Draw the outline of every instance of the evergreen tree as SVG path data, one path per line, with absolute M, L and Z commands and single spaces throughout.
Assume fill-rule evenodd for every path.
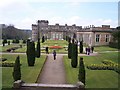
M 27 56 L 28 66 L 34 66 L 35 62 L 35 45 L 33 41 L 31 42 L 32 41 L 27 41 L 27 51 L 26 52 Z
M 6 43 L 7 43 L 7 39 L 4 39 L 3 42 Z
M 40 40 L 38 39 L 37 45 L 36 56 L 38 59 L 41 55 L 40 44 Z
M 5 44 L 6 43 L 2 42 L 3 46 L 5 46 Z
M 42 38 L 42 43 L 46 42 L 45 41 L 44 35 Z
M 84 65 L 83 58 L 80 58 L 79 64 L 80 62 L 79 66 L 79 69 L 78 80 L 82 82 L 82 84 L 83 82 L 85 86 L 85 69 Z
M 8 45 L 10 45 L 10 41 L 8 41 Z
M 23 43 L 26 43 L 26 40 L 23 40 Z
M 72 67 L 75 68 L 77 67 L 78 59 L 77 61 L 78 56 L 78 52 L 77 45 L 78 44 L 74 43 L 72 45 L 72 55 L 71 60 L 72 58 L 71 63 Z
M 4 47 L 6 42 L 7 44 L 7 39 L 3 39 L 2 43 L 3 45 Z
M 80 53 L 83 53 L 83 41 L 80 41 L 80 45 L 79 49 Z
M 73 43 L 69 42 L 68 47 L 68 58 L 71 59 L 72 51 L 72 44 Z
M 16 59 L 15 64 L 13 70 L 13 75 L 14 81 L 20 80 L 21 78 L 21 73 L 20 64 L 20 60 L 19 55 Z
M 72 40 L 72 43 L 75 43 L 74 37 Z
M 68 36 L 66 36 L 65 40 L 68 41 Z
M 68 42 L 71 42 L 71 38 L 69 36 L 68 38 Z

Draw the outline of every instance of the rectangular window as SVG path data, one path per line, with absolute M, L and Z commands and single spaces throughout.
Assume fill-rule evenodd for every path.
M 55 33 L 52 34 L 53 38 L 54 40 L 55 38 Z
M 106 34 L 105 38 L 106 42 L 109 42 L 109 34 Z
M 96 42 L 100 42 L 100 34 L 96 34 Z

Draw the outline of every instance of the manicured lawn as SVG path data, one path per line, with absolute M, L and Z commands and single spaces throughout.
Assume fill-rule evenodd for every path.
M 45 63 L 45 57 L 47 56 L 41 56 L 41 58 L 36 58 L 36 62 L 34 67 L 28 67 L 26 56 L 27 55 L 20 55 L 20 61 L 22 65 L 21 68 L 22 78 L 21 79 L 26 82 L 33 83 L 35 83 L 39 74 L 39 72 L 41 71 L 44 61 Z M 13 84 L 13 80 L 14 81 L 12 76 L 13 68 L 14 67 L 2 67 L 2 87 L 5 88 L 11 88 Z M 15 61 L 15 60 L 17 56 L 18 55 L 3 55 L 3 57 L 8 59 L 8 61 Z
M 25 53 L 27 49 L 27 46 L 25 45 L 21 48 L 19 48 L 14 51 L 15 52 Z
M 117 51 L 119 49 L 108 47 L 110 46 L 97 46 L 99 47 L 94 47 L 94 50 L 98 52 L 107 51 Z
M 45 42 L 41 44 L 44 46 L 51 46 L 56 45 L 64 47 L 64 46 L 68 45 L 68 42 L 64 40 L 48 40 Z
M 83 57 L 85 66 L 86 74 L 86 88 L 118 88 L 118 73 L 114 72 L 116 71 L 106 70 L 91 70 L 86 68 L 87 65 L 92 64 L 101 64 L 103 63 L 100 61 L 104 60 L 110 60 L 117 63 L 118 61 L 118 53 L 114 52 L 113 54 L 113 52 L 111 53 L 101 54 L 97 56 L 85 56 Z M 79 68 L 78 67 L 76 68 L 72 68 L 71 65 L 71 60 L 66 57 L 68 56 L 64 56 L 64 62 L 66 73 L 67 83 L 69 83 L 76 84 L 78 80 L 78 72 Z
M 48 40 L 43 43 L 41 43 L 41 52 L 44 53 L 45 53 L 45 47 L 46 47 L 49 46 L 47 47 L 54 46 L 59 46 L 63 47 L 60 49 L 56 49 L 57 53 L 67 53 L 67 50 L 68 42 L 64 40 Z M 10 48 L 15 47 L 20 47 L 20 45 L 24 45 L 22 46 L 24 47 L 16 49 L 14 52 L 21 52 L 25 53 L 26 51 L 26 47 L 27 49 L 26 44 L 22 44 L 22 40 L 20 44 L 13 44 L 9 45 L 2 47 L 4 46 L 0 46 L 0 48 L 2 48 L 0 51 L 1 53 L 1 51 L 5 51 Z M 49 47 L 49 52 L 52 53 L 54 49 L 50 49 Z M 36 47 L 37 46 L 37 42 L 35 42 Z
M 41 52 L 44 53 L 45 53 L 45 47 L 49 46 L 47 47 L 53 46 L 57 45 L 55 46 L 61 46 L 63 48 L 59 49 L 56 49 L 57 53 L 67 53 L 67 49 L 66 51 L 67 48 L 64 47 L 67 47 L 68 43 L 67 41 L 63 40 L 47 40 L 46 42 L 42 43 L 41 44 Z M 17 52 L 26 52 L 26 46 L 23 47 L 16 50 L 14 51 Z M 52 53 L 54 49 L 50 49 L 49 47 L 49 53 Z M 35 44 L 37 45 L 36 41 Z
M 61 46 L 63 48 L 59 49 L 56 49 L 57 53 L 67 53 L 67 49 L 66 51 L 67 48 L 64 48 L 68 46 L 68 42 L 64 40 L 47 40 L 46 42 L 42 43 L 41 44 L 41 48 L 45 48 L 46 46 L 50 47 L 51 46 Z M 49 52 L 52 53 L 54 49 L 50 49 L 49 47 Z M 45 50 L 40 50 L 43 52 L 45 52 Z
M 0 52 L 6 52 L 6 50 L 14 47 L 20 47 L 20 45 L 26 46 L 24 45 L 26 44 L 10 44 L 12 45 L 7 45 L 3 47 L 4 46 L 0 46 L 1 50 L 0 48 Z M 23 50 L 23 48 L 18 48 L 21 49 Z

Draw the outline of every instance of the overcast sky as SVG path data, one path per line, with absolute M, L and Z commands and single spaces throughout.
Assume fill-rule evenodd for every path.
M 107 25 L 111 25 L 111 27 L 117 27 L 118 25 L 118 0 L 97 0 L 97 2 L 94 0 L 86 0 L 83 2 L 82 2 L 79 0 L 63 0 L 65 1 L 60 0 L 56 1 L 52 0 L 46 0 L 42 1 L 38 0 L 0 0 L 0 24 L 8 24 L 6 25 L 12 24 L 16 27 L 22 29 L 31 29 L 31 24 L 36 24 L 37 20 L 48 20 L 50 25 L 55 25 L 53 24 L 60 23 L 58 24 L 63 25 L 67 24 L 70 25 L 75 24 L 78 26 L 86 26 L 91 25 L 100 26 L 104 24 Z

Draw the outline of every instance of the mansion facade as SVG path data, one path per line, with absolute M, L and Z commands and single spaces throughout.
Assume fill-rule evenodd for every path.
M 92 25 L 82 28 L 82 26 L 77 26 L 74 24 L 71 26 L 66 25 L 68 24 L 63 25 L 59 25 L 58 23 L 54 25 L 49 25 L 49 24 L 48 20 L 38 20 L 37 24 L 32 24 L 32 39 L 33 41 L 37 41 L 38 36 L 39 37 L 41 38 L 43 36 L 47 38 L 47 39 L 54 40 L 62 40 L 67 36 L 71 37 L 72 38 L 74 37 L 79 41 L 83 40 L 83 44 L 84 43 L 87 45 L 92 46 L 107 45 L 108 45 L 111 40 L 112 40 L 112 36 L 111 33 L 116 30 L 114 28 L 110 28 L 110 25 L 103 25 L 100 27 L 96 27 L 93 25 Z

